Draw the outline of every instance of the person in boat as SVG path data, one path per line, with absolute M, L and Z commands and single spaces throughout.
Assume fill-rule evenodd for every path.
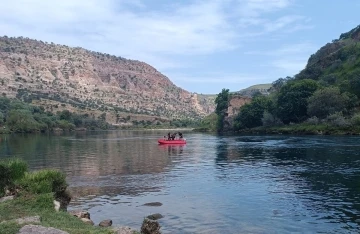
M 183 134 L 180 132 L 178 132 L 179 138 L 181 141 L 183 138 Z
M 175 140 L 176 136 L 177 133 L 175 133 L 171 135 L 171 139 L 174 140 Z
M 167 135 L 168 137 L 167 141 L 168 140 L 171 140 L 171 133 L 169 131 Z

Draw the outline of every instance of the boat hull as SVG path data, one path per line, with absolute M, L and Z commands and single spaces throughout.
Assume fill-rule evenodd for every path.
M 173 140 L 159 139 L 158 142 L 160 144 L 186 144 L 186 140 Z

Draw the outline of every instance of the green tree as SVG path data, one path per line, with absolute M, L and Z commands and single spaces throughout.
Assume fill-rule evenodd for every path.
M 307 118 L 307 105 L 308 107 L 307 99 L 317 90 L 318 86 L 317 82 L 313 80 L 305 79 L 303 80 L 297 80 L 291 81 L 285 84 L 280 90 L 277 101 L 277 116 L 286 124 L 292 122 L 297 123 L 302 121 Z
M 10 110 L 9 112 L 6 120 L 7 124 L 12 131 L 17 132 L 33 132 L 37 130 L 38 130 L 38 124 L 33 117 L 30 111 L 25 109 L 18 109 L 14 110 Z
M 251 103 L 246 104 L 240 108 L 240 110 L 239 114 L 235 117 L 234 122 L 234 126 L 235 130 L 238 130 L 244 128 L 251 128 L 255 127 L 262 126 L 262 120 L 264 113 L 265 110 L 270 111 L 272 111 L 273 104 L 271 100 L 267 97 L 263 96 L 259 96 L 259 97 L 254 98 Z
M 8 111 L 10 108 L 10 99 L 9 99 L 5 97 L 0 97 L 0 111 L 1 111 L 6 115 Z
M 225 89 L 223 88 L 222 90 L 217 96 L 215 100 L 216 107 L 215 112 L 218 116 L 217 125 L 217 130 L 218 132 L 222 132 L 224 129 L 224 121 L 227 109 L 228 109 L 229 95 L 229 89 Z
M 347 98 L 345 95 L 341 95 L 340 90 L 339 88 L 335 87 L 328 87 L 330 88 L 326 88 L 318 90 L 308 99 L 308 113 L 310 117 L 315 116 L 321 119 L 323 119 L 330 115 L 335 113 L 338 112 L 342 112 L 346 107 L 346 102 Z

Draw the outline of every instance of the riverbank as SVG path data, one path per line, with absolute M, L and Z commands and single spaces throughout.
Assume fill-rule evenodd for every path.
M 315 125 L 304 123 L 296 124 L 280 126 L 270 127 L 263 127 L 265 126 L 260 127 L 243 129 L 236 131 L 227 131 L 223 133 L 252 134 L 272 134 L 277 135 L 275 134 L 284 135 L 360 135 L 360 126 L 333 126 L 325 124 L 321 124 Z M 191 131 L 196 132 L 206 132 L 211 133 L 215 132 L 205 128 L 196 128 Z
M 312 125 L 310 124 L 303 123 L 299 124 L 288 125 L 273 127 L 260 127 L 248 129 L 244 129 L 237 131 L 237 133 L 244 134 L 276 134 L 299 135 L 360 135 L 360 126 L 333 126 L 325 124 Z
M 56 170 L 51 170 L 47 169 L 33 172 L 28 172 L 26 163 L 20 160 L 10 160 L 8 161 L 0 161 L 0 233 L 13 234 L 20 233 L 24 229 L 30 229 L 36 233 L 45 230 L 45 233 L 53 228 L 57 229 L 55 233 L 83 234 L 85 233 L 108 234 L 132 234 L 141 233 L 128 227 L 112 227 L 112 220 L 104 220 L 95 227 L 88 212 L 67 212 L 67 207 L 71 198 L 69 194 L 66 190 L 67 186 L 64 174 Z M 153 220 L 149 217 L 144 219 L 141 230 L 153 228 L 159 230 L 160 226 L 157 221 Z

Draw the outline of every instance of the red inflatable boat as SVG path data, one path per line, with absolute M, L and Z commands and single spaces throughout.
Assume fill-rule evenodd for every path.
M 186 139 L 180 140 L 181 139 L 175 140 L 159 139 L 158 142 L 160 144 L 186 144 Z

